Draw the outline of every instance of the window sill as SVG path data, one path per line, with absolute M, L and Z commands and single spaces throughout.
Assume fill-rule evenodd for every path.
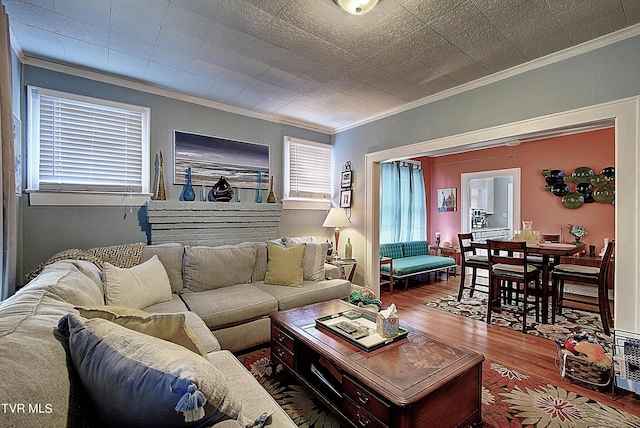
M 142 206 L 151 198 L 152 194 L 145 194 L 99 193 L 59 192 L 51 192 L 31 190 L 25 191 L 29 196 L 29 205 L 34 206 Z
M 323 210 L 327 211 L 331 209 L 332 205 L 331 200 L 323 200 L 301 199 L 282 199 L 283 209 L 314 210 Z

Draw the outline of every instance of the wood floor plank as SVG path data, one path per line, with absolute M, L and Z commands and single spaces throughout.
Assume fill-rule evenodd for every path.
M 387 289 L 383 290 L 380 297 L 384 308 L 395 302 L 401 322 L 405 322 L 433 336 L 458 346 L 464 347 L 483 354 L 487 359 L 523 373 L 635 415 L 640 417 L 640 395 L 619 389 L 614 401 L 610 393 L 602 393 L 562 379 L 556 366 L 556 345 L 552 341 L 506 328 L 487 324 L 483 321 L 476 320 L 428 307 L 424 303 L 435 298 L 447 296 L 458 292 L 460 277 L 435 274 L 428 278 L 424 277 L 411 283 L 407 291 L 396 288 L 391 296 Z

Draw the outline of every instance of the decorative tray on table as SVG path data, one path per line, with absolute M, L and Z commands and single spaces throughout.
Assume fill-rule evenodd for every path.
M 371 351 L 401 339 L 407 336 L 408 331 L 400 327 L 398 336 L 385 338 L 377 333 L 376 318 L 355 310 L 349 310 L 316 319 L 316 327 L 332 333 L 365 351 Z

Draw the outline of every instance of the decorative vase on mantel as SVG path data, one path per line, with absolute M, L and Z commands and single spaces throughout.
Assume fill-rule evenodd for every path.
M 276 199 L 275 194 L 273 188 L 274 180 L 273 176 L 271 176 L 270 187 L 270 191 L 267 198 L 267 203 L 276 203 Z
M 228 202 L 232 199 L 234 194 L 234 190 L 228 182 L 224 177 L 220 177 L 219 181 L 213 186 L 208 195 L 208 199 L 211 201 L 222 202 Z
M 192 185 L 191 178 L 191 169 L 190 166 L 187 170 L 187 182 L 184 187 L 183 191 L 182 196 L 183 201 L 194 201 L 195 199 L 195 192 Z
M 255 203 L 262 203 L 262 191 L 261 187 L 262 183 L 262 173 L 258 170 L 257 177 L 257 186 L 256 190 Z

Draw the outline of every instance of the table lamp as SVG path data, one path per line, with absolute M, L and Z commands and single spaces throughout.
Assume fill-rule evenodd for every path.
M 340 232 L 340 227 L 347 227 L 351 225 L 349 220 L 344 209 L 335 207 L 337 208 L 331 208 L 323 224 L 323 227 L 330 227 L 334 228 L 335 250 L 335 256 L 338 257 L 338 244 Z

